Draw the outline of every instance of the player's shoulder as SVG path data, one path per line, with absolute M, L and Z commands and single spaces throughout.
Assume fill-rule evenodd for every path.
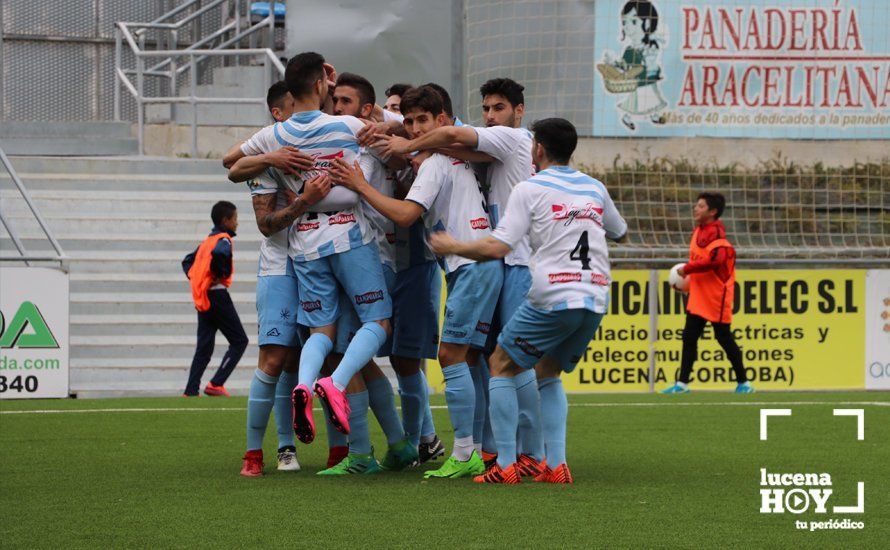
M 364 127 L 364 123 L 356 117 L 347 115 L 325 115 L 330 122 L 343 124 L 354 134 L 356 133 Z

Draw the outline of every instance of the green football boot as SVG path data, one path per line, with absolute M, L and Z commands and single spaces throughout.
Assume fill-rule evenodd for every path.
M 467 461 L 459 461 L 453 456 L 447 459 L 439 469 L 427 471 L 424 475 L 424 479 L 437 478 L 453 478 L 470 477 L 483 474 L 485 470 L 484 462 L 475 450 Z

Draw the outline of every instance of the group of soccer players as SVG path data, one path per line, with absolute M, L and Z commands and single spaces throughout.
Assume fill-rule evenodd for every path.
M 338 73 L 316 52 L 299 53 L 288 62 L 284 81 L 271 86 L 266 100 L 275 122 L 234 147 L 223 159 L 232 181 L 248 181 L 259 229 L 265 237 L 261 245 L 257 289 L 260 359 L 249 391 L 246 452 L 241 475 L 258 476 L 263 474 L 262 442 L 273 407 L 278 428 L 278 469 L 299 470 L 294 437 L 309 445 L 316 433 L 313 403 L 318 399 L 328 428 L 329 464 L 319 475 L 369 474 L 412 467 L 445 455 L 432 420 L 422 360 L 438 358 L 445 380 L 445 397 L 454 435 L 450 457 L 439 467 L 425 472 L 424 478 L 472 478 L 479 483 L 517 483 L 525 476 L 540 482 L 572 483 L 565 456 L 567 403 L 559 375 L 575 368 L 606 311 L 610 278 L 606 239 L 621 240 L 628 229 L 603 184 L 567 166 L 578 141 L 574 127 L 566 119 L 548 118 L 523 129 L 524 87 L 507 78 L 492 79 L 480 88 L 485 127 L 465 126 L 454 115 L 447 91 L 439 85 L 394 85 L 379 102 L 371 82 L 355 73 Z M 387 451 L 378 463 L 369 436 L 368 413 L 373 412 L 387 439 Z M 373 358 L 387 356 L 396 374 L 401 404 L 400 417 L 392 386 Z M 447 291 L 442 331 L 438 326 L 442 271 Z

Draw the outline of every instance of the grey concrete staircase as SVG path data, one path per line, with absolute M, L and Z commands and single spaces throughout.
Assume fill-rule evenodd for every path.
M 196 316 L 180 261 L 211 230 L 210 209 L 215 200 L 229 200 L 238 206 L 242 220 L 235 243 L 236 270 L 232 296 L 251 342 L 246 354 L 227 385 L 237 393 L 245 393 L 257 361 L 255 291 L 258 250 L 261 237 L 253 220 L 250 198 L 245 186 L 229 183 L 219 161 L 139 157 L 74 158 L 11 157 L 15 167 L 70 259 L 70 378 L 72 391 L 80 396 L 176 395 L 183 389 L 195 342 Z M 0 196 L 4 213 L 17 229 L 29 252 L 52 250 L 6 173 L 0 175 Z M 226 348 L 225 338 L 218 334 L 214 358 L 204 379 L 208 381 Z M 0 225 L 0 248 L 5 253 L 15 253 L 11 240 Z
M 28 122 L 4 121 L 0 126 L 0 147 L 9 155 L 40 155 L 63 156 L 104 155 L 132 155 L 138 153 L 138 140 L 131 135 L 131 124 L 127 122 Z

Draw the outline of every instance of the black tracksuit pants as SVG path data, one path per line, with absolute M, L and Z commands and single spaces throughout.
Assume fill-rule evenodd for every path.
M 697 358 L 697 343 L 709 321 L 695 314 L 687 313 L 683 336 L 683 340 L 680 372 L 678 381 L 688 384 L 690 381 L 693 365 Z M 717 340 L 730 362 L 738 383 L 743 383 L 747 381 L 741 350 L 736 343 L 729 324 L 711 322 Z
M 198 312 L 197 345 L 185 391 L 185 395 L 198 395 L 202 376 L 213 354 L 216 334 L 217 330 L 221 331 L 230 344 L 217 371 L 211 380 L 214 385 L 223 385 L 234 370 L 247 347 L 248 339 L 228 291 L 224 289 L 208 290 L 210 309 L 205 312 Z

